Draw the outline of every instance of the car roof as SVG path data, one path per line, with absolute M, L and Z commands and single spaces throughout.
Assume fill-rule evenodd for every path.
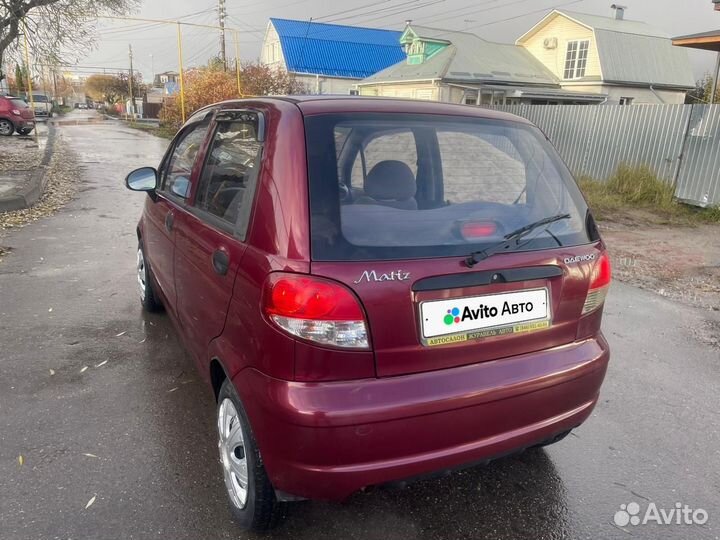
M 473 117 L 486 119 L 503 120 L 531 124 L 528 120 L 511 114 L 475 106 L 412 99 L 364 96 L 332 95 L 294 95 L 290 96 L 274 96 L 224 101 L 221 105 L 225 108 L 242 106 L 252 103 L 269 103 L 281 101 L 294 104 L 306 115 L 333 113 L 365 112 L 370 113 L 393 113 L 426 114 Z

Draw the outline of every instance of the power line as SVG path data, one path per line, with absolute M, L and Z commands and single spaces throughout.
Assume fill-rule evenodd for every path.
M 519 15 L 505 18 L 469 27 L 462 31 L 465 31 L 488 26 L 521 18 L 532 14 L 539 13 L 582 2 L 586 0 L 573 0 L 565 3 L 547 7 L 540 9 L 523 13 Z M 453 29 L 449 31 L 440 33 L 436 36 L 446 35 L 455 32 Z
M 368 19 L 363 19 L 359 24 L 365 24 L 379 20 L 387 19 L 388 17 L 405 13 L 412 11 L 414 12 L 421 9 L 434 5 L 445 2 L 447 0 L 430 0 L 423 3 L 415 6 L 409 9 L 404 7 L 400 8 L 395 11 L 391 13 L 387 13 Z
M 229 19 L 237 24 L 245 27 L 245 31 L 252 33 L 255 33 L 259 35 L 264 36 L 264 30 L 254 28 L 243 21 L 233 16 L 228 16 Z
M 466 5 L 462 7 L 449 10 L 444 10 L 441 12 L 435 12 L 419 19 L 420 20 L 426 20 L 433 16 L 433 24 L 438 21 L 440 21 L 462 16 L 472 15 L 481 11 L 487 11 L 503 7 L 508 4 L 500 6 L 495 6 L 480 10 L 476 10 L 477 7 L 484 6 L 501 1 L 503 0 L 485 0 L 487 1 L 477 3 L 470 6 Z M 448 15 L 451 13 L 455 13 L 455 15 L 446 16 L 439 19 L 434 18 L 437 15 Z M 472 11 L 467 12 L 468 8 Z
M 333 19 L 327 22 L 333 22 L 347 20 L 374 14 L 385 13 L 382 18 L 386 16 L 393 15 L 404 12 L 413 11 L 422 7 L 429 5 L 445 2 L 447 0 L 434 0 L 428 3 L 417 5 L 420 0 L 412 0 L 411 2 L 407 3 L 403 6 L 390 6 L 373 10 L 350 16 Z M 386 13 L 384 12 L 393 11 L 393 13 Z M 378 19 L 376 18 L 371 20 Z
M 320 20 L 327 19 L 339 15 L 343 15 L 350 12 L 356 11 L 377 5 L 384 4 L 398 0 L 380 0 L 375 2 L 374 2 L 353 8 L 325 15 L 320 17 L 316 17 L 315 20 Z
M 290 3 L 275 7 L 276 10 L 282 9 L 306 2 L 308 0 L 297 0 Z M 266 11 L 267 7 L 258 10 L 246 11 L 243 12 L 243 17 L 248 15 Z M 253 4 L 257 4 L 254 1 Z

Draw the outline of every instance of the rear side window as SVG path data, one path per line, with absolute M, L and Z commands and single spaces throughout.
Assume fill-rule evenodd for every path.
M 236 121 L 224 121 L 219 123 L 212 142 L 195 199 L 196 206 L 229 224 L 237 227 L 235 233 L 244 238 L 248 223 L 261 157 L 261 144 L 257 140 L 257 116 L 246 114 Z
M 306 120 L 308 152 L 313 260 L 378 260 L 466 255 L 501 241 L 506 234 L 541 219 L 562 214 L 570 214 L 570 218 L 539 229 L 527 236 L 521 249 L 528 250 L 583 244 L 590 241 L 585 223 L 587 207 L 574 181 L 555 151 L 537 128 L 521 123 L 474 118 L 395 114 L 310 115 Z

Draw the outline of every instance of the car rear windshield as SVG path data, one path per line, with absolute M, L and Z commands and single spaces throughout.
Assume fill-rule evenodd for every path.
M 309 116 L 305 118 L 310 190 L 312 253 L 314 260 L 384 260 L 467 255 L 502 241 L 505 235 L 541 219 L 568 213 L 570 217 L 539 228 L 524 237 L 520 250 L 535 250 L 590 243 L 586 220 L 587 206 L 568 170 L 539 129 L 526 123 L 457 116 L 354 113 L 350 114 Z
M 37 103 L 45 103 L 49 101 L 46 95 L 33 95 L 33 101 Z

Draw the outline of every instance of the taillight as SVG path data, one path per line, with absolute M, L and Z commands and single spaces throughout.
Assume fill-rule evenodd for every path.
M 611 280 L 611 265 L 609 255 L 605 251 L 596 262 L 591 275 L 590 284 L 585 302 L 582 311 L 582 315 L 588 314 L 603 305 L 608 291 Z
M 272 273 L 266 282 L 263 294 L 263 310 L 276 325 L 291 335 L 323 345 L 343 348 L 368 349 L 367 328 L 363 311 L 358 300 L 349 289 L 338 283 L 323 279 L 304 275 L 281 273 Z

